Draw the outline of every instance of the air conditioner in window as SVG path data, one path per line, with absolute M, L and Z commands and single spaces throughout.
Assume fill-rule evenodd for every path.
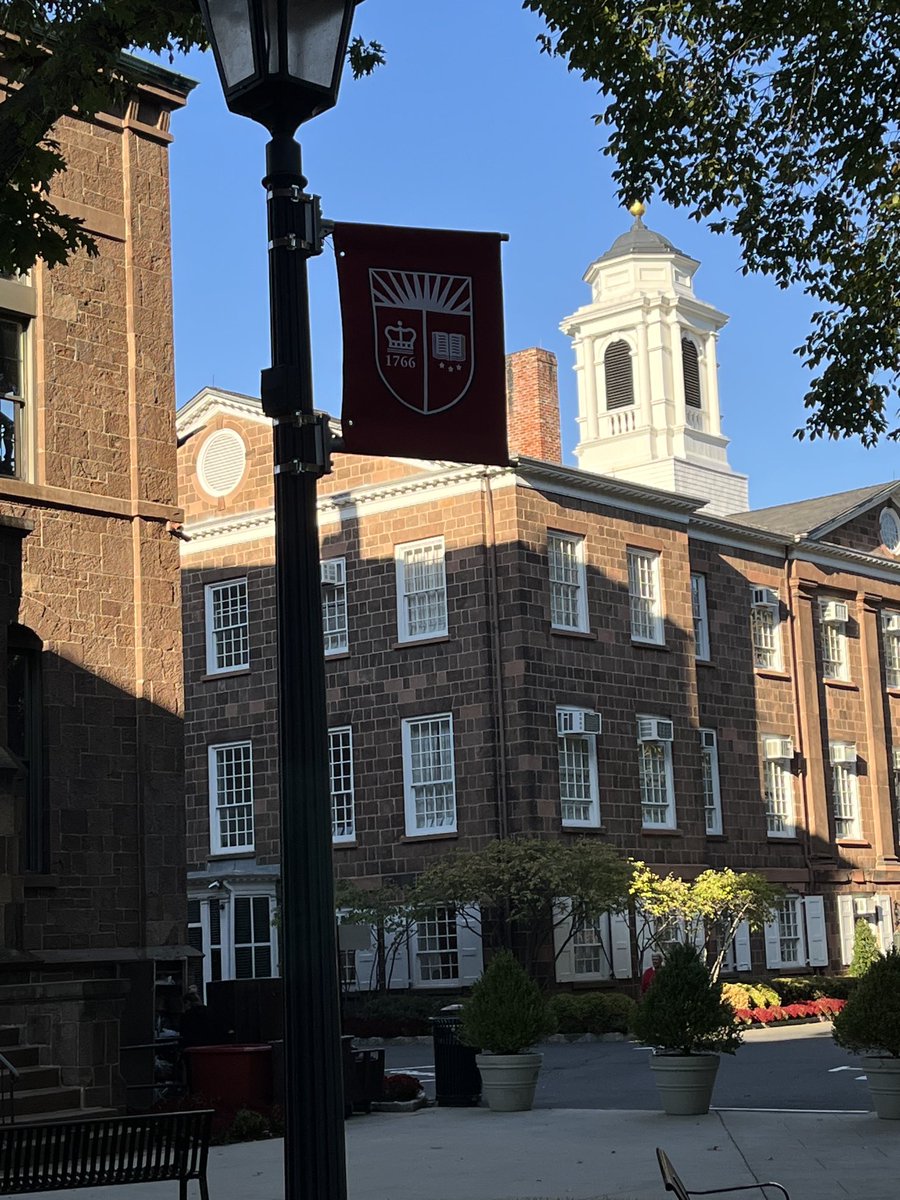
M 600 735 L 602 728 L 602 718 L 600 713 L 585 711 L 557 710 L 557 732 L 559 737 L 568 734 L 589 734 Z
M 883 613 L 882 621 L 884 632 L 890 634 L 900 634 L 900 613 L 891 613 Z
M 638 721 L 638 742 L 650 742 L 654 741 L 670 743 L 674 741 L 674 726 L 671 720 L 647 717 L 640 717 Z
M 821 619 L 823 622 L 836 624 L 846 624 L 849 619 L 849 609 L 846 603 L 839 601 L 830 600 L 823 603 L 821 607 Z
M 794 755 L 793 742 L 791 738 L 787 737 L 766 737 L 764 740 L 764 756 L 767 761 L 771 761 L 788 759 L 792 759 Z
M 344 565 L 342 561 L 335 561 L 325 560 L 321 562 L 321 581 L 323 585 L 334 586 L 339 586 L 343 584 L 344 580 Z
M 714 750 L 716 747 L 716 735 L 714 731 L 708 730 L 700 730 L 700 744 L 702 749 L 709 749 Z
M 855 914 L 859 917 L 877 917 L 876 904 L 874 896 L 861 896 L 854 897 L 853 904 Z
M 779 603 L 779 599 L 777 594 L 773 589 L 765 587 L 753 587 L 751 590 L 751 603 L 753 607 L 777 607 Z
M 855 744 L 847 743 L 832 743 L 830 747 L 830 757 L 832 764 L 856 763 L 857 759 L 857 748 Z

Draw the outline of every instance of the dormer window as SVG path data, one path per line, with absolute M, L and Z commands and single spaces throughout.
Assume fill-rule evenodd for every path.
M 626 340 L 617 340 L 607 347 L 604 357 L 604 366 L 606 406 L 609 411 L 634 405 L 634 388 L 631 350 Z
M 698 352 L 696 345 L 691 339 L 683 337 L 681 341 L 683 376 L 685 402 L 687 406 L 698 409 L 702 408 Z

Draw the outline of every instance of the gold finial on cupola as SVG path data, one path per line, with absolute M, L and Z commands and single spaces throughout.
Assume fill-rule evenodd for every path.
M 628 207 L 629 213 L 636 219 L 641 219 L 644 215 L 646 211 L 646 206 L 641 200 L 634 200 Z

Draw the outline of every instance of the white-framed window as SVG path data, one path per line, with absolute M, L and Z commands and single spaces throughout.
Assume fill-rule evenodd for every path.
M 722 816 L 717 741 L 716 732 L 710 729 L 701 729 L 699 733 L 701 757 L 702 787 L 704 803 L 705 827 L 707 835 L 718 835 L 722 833 Z
M 639 715 L 637 719 L 638 738 L 639 772 L 642 810 L 642 824 L 644 828 L 676 828 L 676 823 L 672 750 L 673 731 L 671 720 Z
M 844 602 L 825 599 L 819 599 L 819 616 L 820 638 L 823 679 L 846 680 L 850 679 L 847 628 L 849 616 L 848 606 Z
M 579 920 L 574 930 L 570 899 L 557 897 L 553 905 L 555 968 L 556 982 L 585 981 L 605 981 L 611 979 L 627 979 L 632 977 L 630 919 L 628 913 L 601 912 L 589 920 Z
M 883 646 L 886 687 L 894 689 L 900 689 L 900 611 L 884 611 L 881 618 L 882 622 Z
M 477 908 L 459 912 L 450 906 L 439 906 L 417 920 L 411 941 L 412 959 L 412 976 L 416 986 L 426 988 L 448 988 L 471 985 L 480 977 L 483 967 L 483 955 L 480 928 L 480 914 Z
M 234 979 L 267 978 L 273 976 L 273 940 L 271 898 L 267 895 L 236 895 L 232 897 L 233 948 Z
M 29 348 L 31 320 L 37 312 L 35 291 L 28 276 L 0 276 L 0 477 L 26 478 L 29 474 L 27 441 L 34 439 L 34 412 L 30 404 L 32 385 Z
M 398 614 L 398 640 L 404 642 L 444 636 L 448 633 L 448 621 L 444 538 L 439 537 L 395 546 Z
M 791 738 L 776 736 L 763 737 L 764 781 L 764 795 L 768 837 L 795 837 L 794 789 L 792 768 L 793 750 Z
M 452 716 L 448 713 L 408 720 L 402 722 L 406 836 L 426 835 L 438 832 L 456 832 L 456 803 Z
M 346 575 L 346 560 L 342 557 L 323 560 L 320 565 L 322 592 L 322 610 L 324 649 L 326 655 L 346 653 L 349 645 Z
M 579 727 L 584 725 L 583 717 L 587 710 L 571 708 L 556 708 L 561 821 L 564 826 L 581 827 L 597 827 L 600 823 L 597 753 L 597 733 L 579 731 Z
M 892 772 L 892 778 L 894 797 L 894 806 L 896 826 L 897 847 L 900 849 L 900 746 L 892 748 L 891 754 Z
M 637 548 L 627 548 L 628 567 L 631 637 L 635 641 L 662 645 L 665 641 L 660 588 L 659 553 Z
M 893 902 L 889 894 L 841 894 L 836 897 L 840 935 L 841 961 L 844 966 L 849 966 L 852 961 L 857 920 L 865 920 L 870 924 L 881 952 L 886 953 L 894 944 Z
M 761 587 L 752 587 L 750 621 L 754 668 L 778 670 L 782 667 L 780 626 L 780 603 L 777 593 L 772 589 Z
M 328 729 L 328 743 L 332 818 L 332 841 L 337 842 L 353 841 L 355 836 L 354 776 L 353 767 L 352 729 L 348 726 Z
M 695 656 L 697 660 L 708 661 L 710 657 L 709 627 L 707 606 L 706 579 L 702 573 L 691 573 L 691 594 L 693 623 L 695 642 Z
M 832 770 L 832 796 L 835 831 L 835 837 L 839 839 L 856 839 L 861 838 L 857 770 L 857 749 L 854 743 L 830 742 L 830 755 Z
M 198 960 L 192 982 L 205 984 L 224 979 L 262 978 L 278 976 L 277 934 L 272 924 L 275 901 L 275 884 L 269 880 L 234 883 L 223 886 L 220 880 L 212 889 L 206 886 L 188 898 L 189 944 L 202 951 L 203 958 Z
M 248 740 L 234 743 L 211 745 L 208 750 L 210 818 L 210 845 L 212 854 L 252 851 L 254 847 L 254 818 L 252 745 Z
M 249 634 L 248 589 L 247 579 L 243 577 L 209 584 L 205 588 L 206 654 L 206 674 L 215 674 L 249 668 Z
M 824 899 L 820 896 L 786 896 L 778 903 L 772 920 L 765 925 L 766 962 L 769 968 L 792 968 L 829 965 L 824 910 Z
M 588 626 L 584 556 L 584 538 L 578 535 L 548 530 L 547 540 L 550 593 L 551 627 L 559 629 L 574 631 L 588 631 Z

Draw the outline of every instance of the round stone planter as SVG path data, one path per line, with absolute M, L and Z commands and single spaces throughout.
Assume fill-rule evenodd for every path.
M 900 1120 L 900 1058 L 890 1057 L 865 1057 L 863 1061 L 871 1097 L 878 1117 L 882 1119 Z
M 708 1112 L 719 1063 L 718 1054 L 701 1054 L 688 1056 L 654 1053 L 649 1060 L 655 1079 L 664 1111 L 668 1115 L 702 1115 Z
M 513 1055 L 499 1055 L 484 1053 L 476 1056 L 476 1062 L 482 1078 L 482 1093 L 492 1111 L 504 1112 L 525 1111 L 532 1108 L 537 1079 L 542 1061 L 541 1053 L 525 1053 Z

